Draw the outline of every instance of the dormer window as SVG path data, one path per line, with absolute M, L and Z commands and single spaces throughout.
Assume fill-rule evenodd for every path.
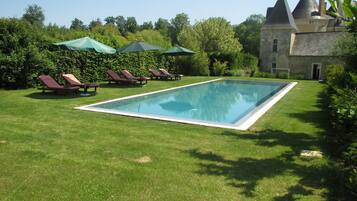
M 273 52 L 277 52 L 278 50 L 278 40 L 276 39 L 274 39 L 273 44 Z

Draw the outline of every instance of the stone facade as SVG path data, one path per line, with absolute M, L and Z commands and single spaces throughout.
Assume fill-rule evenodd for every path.
M 339 24 L 339 19 L 334 18 L 325 14 L 325 6 L 324 1 L 320 1 L 320 6 L 313 0 L 300 0 L 293 13 L 291 12 L 286 0 L 278 0 L 274 8 L 268 8 L 267 16 L 267 20 L 261 31 L 260 54 L 260 62 L 261 70 L 265 72 L 272 72 L 278 70 L 289 70 L 291 74 L 299 74 L 308 79 L 324 79 L 326 67 L 331 64 L 343 63 L 335 55 L 333 51 L 336 43 L 344 34 L 345 28 Z

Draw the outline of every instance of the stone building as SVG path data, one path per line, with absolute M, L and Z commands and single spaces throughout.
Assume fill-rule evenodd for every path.
M 339 19 L 330 16 L 326 14 L 326 4 L 325 0 L 320 0 L 318 5 L 315 0 L 301 0 L 292 13 L 286 0 L 278 0 L 274 7 L 267 9 L 267 19 L 261 30 L 260 53 L 260 62 L 261 70 L 267 72 L 284 71 L 288 71 L 292 74 L 298 74 L 308 79 L 324 79 L 324 72 L 329 64 L 343 63 L 334 55 L 333 51 L 338 40 L 343 36 L 346 29 L 341 24 Z M 337 11 L 343 16 L 341 8 Z M 338 2 L 341 6 L 342 1 Z

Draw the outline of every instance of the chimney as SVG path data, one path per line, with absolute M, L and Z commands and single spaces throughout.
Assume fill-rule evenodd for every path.
M 325 0 L 320 0 L 319 3 L 319 12 L 321 17 L 325 16 L 326 14 L 326 4 Z

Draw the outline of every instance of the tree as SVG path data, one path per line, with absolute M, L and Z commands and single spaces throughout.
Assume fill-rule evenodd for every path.
M 169 48 L 171 44 L 168 38 L 163 36 L 159 31 L 153 30 L 144 30 L 134 33 L 128 33 L 128 35 L 127 37 L 129 41 L 144 41 L 148 43 L 152 44 L 165 48 Z
M 90 23 L 88 28 L 91 30 L 92 29 L 96 27 L 97 26 L 101 26 L 102 24 L 101 20 L 98 18 L 96 20 L 92 20 Z
M 140 29 L 143 30 L 152 30 L 154 28 L 152 23 L 150 20 L 149 22 L 145 22 L 141 25 Z
M 346 66 L 346 70 L 350 72 L 357 73 L 357 48 L 356 50 L 357 44 L 357 7 L 356 3 L 355 3 L 350 0 L 345 0 L 343 3 L 343 10 L 346 16 L 348 22 L 348 26 L 347 27 L 350 33 L 351 34 L 347 36 L 342 39 L 338 45 L 337 49 L 338 53 L 339 54 L 344 58 L 347 65 Z
M 17 19 L 4 19 L 0 19 L 0 58 L 0 87 L 2 82 L 6 85 L 14 84 L 18 87 L 27 87 L 33 83 L 33 77 L 37 76 L 37 72 L 51 65 L 48 59 L 44 53 L 47 50 L 41 49 L 41 44 L 45 43 L 42 30 L 37 27 L 39 26 L 32 26 L 28 23 Z
M 238 53 L 241 49 L 241 45 L 238 40 L 234 36 L 234 31 L 232 27 L 228 21 L 223 18 L 210 18 L 207 20 L 196 23 L 193 27 L 187 26 L 181 31 L 178 37 L 179 44 L 191 49 L 199 53 L 191 57 L 184 60 L 189 60 L 182 63 L 188 68 L 194 72 L 199 73 L 207 72 L 208 68 L 208 65 L 212 65 L 217 60 L 217 55 Z M 219 58 L 220 62 L 224 63 L 226 60 Z M 210 62 L 205 62 L 208 60 Z M 207 64 L 206 66 L 202 64 Z
M 116 20 L 115 22 L 117 26 L 120 33 L 124 36 L 127 34 L 126 23 L 126 19 L 122 16 L 118 16 L 114 19 Z
M 234 27 L 235 33 L 235 37 L 238 38 L 243 47 L 244 52 L 252 54 L 258 57 L 259 57 L 260 45 L 260 32 L 261 28 L 265 21 L 265 17 L 262 15 L 251 15 L 251 16 L 247 18 L 244 22 L 239 25 Z
M 168 30 L 171 25 L 167 19 L 159 18 L 157 22 L 155 22 L 155 29 L 158 30 Z
M 155 24 L 155 30 L 157 30 L 163 35 L 167 37 L 169 37 L 169 32 L 171 25 L 168 20 L 161 18 L 159 18 L 157 22 Z
M 178 42 L 177 38 L 180 32 L 186 27 L 190 25 L 189 19 L 188 15 L 184 13 L 179 13 L 181 14 L 177 14 L 175 18 L 171 19 L 171 38 L 173 43 L 177 43 Z
M 86 29 L 86 27 L 83 22 L 84 21 L 82 21 L 77 18 L 75 18 L 72 22 L 70 28 L 71 29 L 78 30 L 82 30 Z
M 25 10 L 25 12 L 21 18 L 29 22 L 34 25 L 36 25 L 43 26 L 45 18 L 44 13 L 41 7 L 35 4 L 31 5 L 29 5 Z
M 112 16 L 107 16 L 109 17 L 106 17 L 104 21 L 107 23 L 105 24 L 110 24 L 115 25 L 116 21 L 116 18 Z
M 197 39 L 188 43 L 192 44 L 193 42 L 201 50 L 208 53 L 208 54 L 217 53 L 239 52 L 241 49 L 241 45 L 238 40 L 234 36 L 234 32 L 232 27 L 228 21 L 223 18 L 217 17 L 219 18 L 209 18 L 209 19 L 195 24 L 192 29 L 188 27 L 182 31 L 182 32 L 179 36 L 179 40 L 184 46 L 187 41 Z M 187 40 L 187 35 L 192 35 L 193 39 Z M 196 49 L 197 47 L 190 47 Z
M 135 17 L 127 17 L 126 22 L 126 30 L 129 32 L 135 33 L 138 29 L 137 21 L 136 21 Z

